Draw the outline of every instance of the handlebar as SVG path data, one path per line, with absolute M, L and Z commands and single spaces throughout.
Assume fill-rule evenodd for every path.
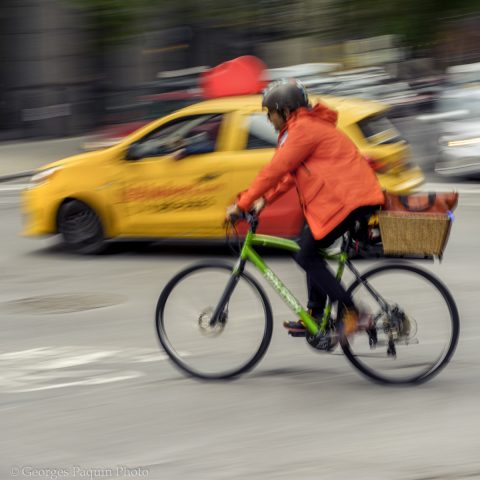
M 230 223 L 231 225 L 235 225 L 238 221 L 245 220 L 250 226 L 250 231 L 255 232 L 259 222 L 259 216 L 253 211 L 248 212 L 244 212 L 242 211 L 238 216 L 236 215 L 230 218 L 231 219 L 225 223 Z

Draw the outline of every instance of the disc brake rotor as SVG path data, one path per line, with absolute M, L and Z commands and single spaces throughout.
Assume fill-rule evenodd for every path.
M 198 319 L 198 323 L 200 331 L 203 335 L 207 336 L 214 337 L 220 334 L 223 330 L 226 324 L 226 320 L 227 316 L 226 312 L 223 312 L 220 319 L 212 325 L 210 324 L 213 313 L 213 307 L 208 307 L 201 313 Z

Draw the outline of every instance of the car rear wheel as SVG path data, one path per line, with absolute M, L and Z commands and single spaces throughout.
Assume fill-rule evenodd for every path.
M 76 200 L 71 200 L 61 206 L 58 215 L 58 232 L 61 234 L 63 242 L 67 249 L 74 252 L 84 254 L 92 254 L 99 253 L 105 248 L 105 241 L 102 224 L 97 214 L 86 203 Z

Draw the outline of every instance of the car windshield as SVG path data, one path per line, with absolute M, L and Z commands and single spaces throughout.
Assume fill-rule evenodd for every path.
M 165 125 L 163 125 L 146 136 L 137 143 L 140 147 L 143 156 L 164 155 L 184 147 L 192 143 L 209 140 L 214 146 L 223 115 L 219 114 L 205 114 L 195 116 L 178 118 Z

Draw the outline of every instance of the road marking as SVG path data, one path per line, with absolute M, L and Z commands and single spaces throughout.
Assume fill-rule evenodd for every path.
M 63 347 L 42 347 L 0 354 L 0 391 L 11 393 L 22 393 L 69 387 L 97 385 L 134 379 L 146 375 L 142 371 L 131 368 L 142 364 L 168 360 L 168 356 L 159 350 L 139 349 L 130 348 L 119 350 L 101 350 L 90 347 L 73 346 Z M 123 370 L 122 365 L 128 365 L 128 369 Z
M 15 193 L 30 187 L 30 184 L 9 184 L 11 185 L 5 184 L 0 184 L 0 191 L 3 192 L 11 192 Z

